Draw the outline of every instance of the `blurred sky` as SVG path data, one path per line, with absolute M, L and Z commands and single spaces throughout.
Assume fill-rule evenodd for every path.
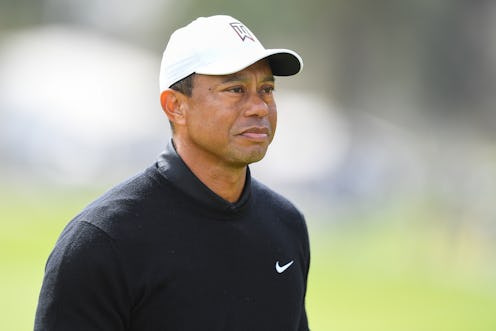
M 300 204 L 325 209 L 353 210 L 388 204 L 405 198 L 428 207 L 455 223 L 468 223 L 496 236 L 496 216 L 492 201 L 496 194 L 496 117 L 494 89 L 496 85 L 496 3 L 491 1 L 443 0 L 367 1 L 363 0 L 255 1 L 141 0 L 124 2 L 112 0 L 0 0 L 0 126 L 1 180 L 7 188 L 23 182 L 62 185 L 111 185 L 150 164 L 164 147 L 170 135 L 167 121 L 160 108 L 158 96 L 158 73 L 161 54 L 171 32 L 196 17 L 221 13 L 235 16 L 250 27 L 267 48 L 292 48 L 302 55 L 306 66 L 299 76 L 279 79 L 276 95 L 279 108 L 279 124 L 277 136 L 265 160 L 252 166 L 256 175 Z

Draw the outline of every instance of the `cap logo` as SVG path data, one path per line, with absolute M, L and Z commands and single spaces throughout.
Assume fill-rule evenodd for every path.
M 253 41 L 255 41 L 249 30 L 244 25 L 239 22 L 232 22 L 234 23 L 230 23 L 230 25 L 241 39 L 243 41 L 245 41 L 245 39 L 249 39 Z

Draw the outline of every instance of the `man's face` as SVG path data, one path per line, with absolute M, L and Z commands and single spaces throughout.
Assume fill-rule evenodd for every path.
M 266 61 L 262 60 L 241 71 L 234 74 L 221 76 L 199 75 L 194 76 L 192 96 L 186 99 L 185 129 L 181 139 L 186 139 L 190 151 L 198 161 L 205 160 L 226 166 L 235 167 L 242 167 L 262 159 L 275 133 L 277 118 L 276 106 L 273 94 L 274 86 L 274 80 L 270 67 Z

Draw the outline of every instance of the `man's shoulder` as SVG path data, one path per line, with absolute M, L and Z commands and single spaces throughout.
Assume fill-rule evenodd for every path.
M 281 193 L 277 192 L 263 183 L 256 179 L 252 178 L 252 192 L 254 196 L 258 203 L 265 204 L 271 208 L 290 213 L 294 214 L 300 217 L 302 217 L 300 210 L 295 206 L 293 202 L 283 195 Z
M 152 168 L 147 168 L 147 169 L 125 180 L 106 191 L 87 206 L 86 211 L 93 211 L 102 207 L 109 208 L 109 211 L 132 208 L 141 202 L 154 197 L 160 190 L 161 184 L 157 182 L 157 179 L 153 172 Z
M 76 216 L 72 222 L 76 222 L 81 221 L 89 223 L 107 232 L 112 232 L 115 227 L 130 227 L 139 226 L 139 222 L 143 222 L 161 208 L 164 208 L 167 204 L 170 187 L 167 182 L 161 178 L 152 166 L 122 182 L 113 187 L 104 193 L 89 204 Z

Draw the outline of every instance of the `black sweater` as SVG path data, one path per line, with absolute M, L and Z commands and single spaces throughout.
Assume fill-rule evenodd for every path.
M 137 330 L 141 331 L 150 330 L 269 330 L 273 331 L 308 330 L 305 303 L 306 284 L 310 258 L 308 236 L 303 216 L 292 204 L 251 177 L 248 170 L 246 185 L 238 202 L 230 203 L 219 197 L 198 180 L 170 145 L 156 163 L 140 174 L 112 189 L 90 205 L 69 223 L 60 236 L 48 260 L 35 319 L 35 330 Z

